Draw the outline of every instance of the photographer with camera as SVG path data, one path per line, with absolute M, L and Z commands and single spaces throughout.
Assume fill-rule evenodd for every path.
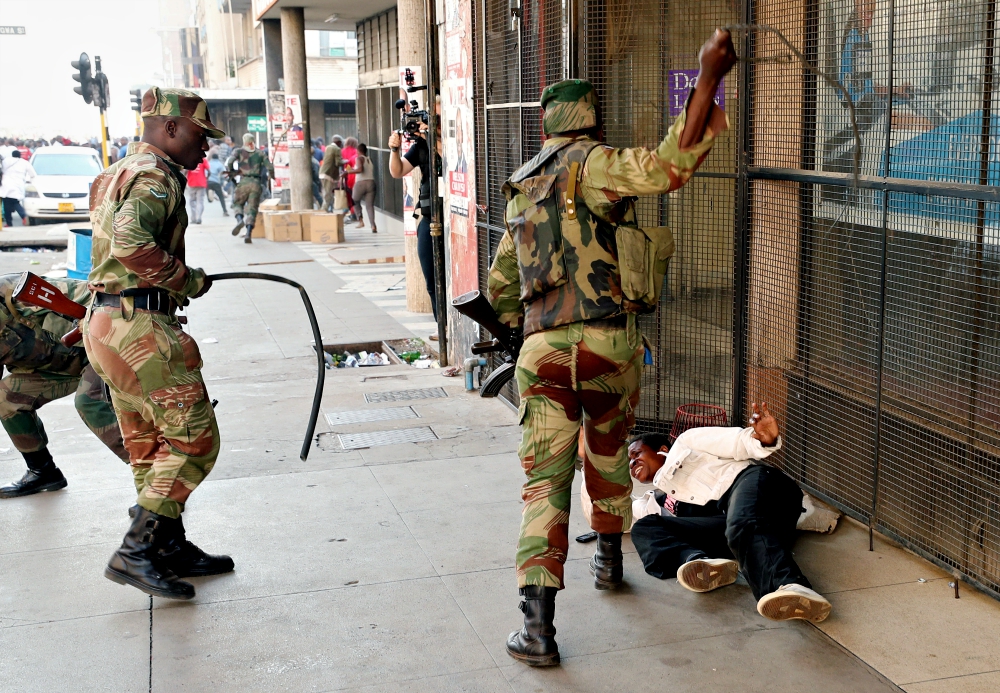
M 402 114 L 403 128 L 390 134 L 388 142 L 390 153 L 389 169 L 391 177 L 399 179 L 407 175 L 415 168 L 419 168 L 421 176 L 419 196 L 419 206 L 421 214 L 417 229 L 417 251 L 428 294 L 430 298 L 435 321 L 439 318 L 435 283 L 432 242 L 430 232 L 430 224 L 432 212 L 432 202 L 430 194 L 431 159 L 426 138 L 427 124 L 428 119 L 426 112 L 413 110 Z M 433 175 L 441 176 L 440 133 L 438 133 Z M 404 156 L 400 155 L 403 133 L 413 143 Z M 432 335 L 430 340 L 436 340 L 438 335 Z M 397 101 L 397 108 L 402 108 L 405 104 L 401 105 Z

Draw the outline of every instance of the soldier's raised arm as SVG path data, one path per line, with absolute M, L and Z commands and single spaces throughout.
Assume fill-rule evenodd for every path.
M 626 196 L 663 194 L 682 187 L 706 157 L 718 135 L 729 127 L 728 118 L 721 108 L 714 104 L 714 95 L 722 79 L 737 61 L 730 34 L 718 29 L 702 48 L 699 57 L 701 66 L 697 83 L 682 112 L 657 148 L 651 150 L 644 147 L 618 148 L 603 146 L 594 150 L 588 159 L 582 179 L 584 197 L 598 205 L 612 203 Z

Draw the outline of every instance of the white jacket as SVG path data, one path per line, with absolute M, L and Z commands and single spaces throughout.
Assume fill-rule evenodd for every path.
M 720 499 L 730 487 L 738 474 L 750 465 L 752 460 L 764 459 L 781 446 L 781 437 L 773 447 L 763 447 L 759 440 L 752 437 L 753 428 L 721 427 L 701 427 L 687 430 L 679 436 L 668 453 L 657 453 L 666 457 L 665 464 L 655 475 L 653 481 L 655 486 L 678 500 L 697 505 Z
M 25 192 L 26 184 L 34 179 L 36 174 L 30 163 L 24 159 L 13 157 L 8 157 L 3 160 L 2 167 L 2 181 L 0 181 L 0 197 L 22 200 L 25 198 Z

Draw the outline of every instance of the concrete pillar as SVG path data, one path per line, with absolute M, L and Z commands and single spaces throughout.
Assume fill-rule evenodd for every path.
M 426 20 L 424 14 L 424 0 L 398 0 L 397 5 L 399 63 L 402 66 L 421 66 L 425 80 L 427 76 L 426 61 Z M 419 313 L 432 313 L 432 308 L 417 254 L 417 236 L 407 235 L 405 239 L 407 302 L 407 310 Z
M 284 78 L 282 48 L 281 24 L 280 20 L 270 19 L 261 20 L 264 48 L 264 60 L 266 87 L 267 91 L 279 91 L 283 89 Z
M 281 18 L 282 57 L 286 98 L 290 94 L 297 94 L 300 98 L 303 120 L 302 124 L 305 146 L 298 149 L 289 149 L 289 164 L 291 184 L 291 211 L 311 210 L 313 201 L 309 117 L 309 109 L 305 46 L 303 7 L 281 7 Z

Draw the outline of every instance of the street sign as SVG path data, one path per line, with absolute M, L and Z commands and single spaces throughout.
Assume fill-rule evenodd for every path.
M 0 26 L 0 35 L 25 35 L 26 33 L 24 26 Z
M 267 132 L 267 117 L 263 115 L 252 115 L 247 117 L 247 128 L 249 132 Z

